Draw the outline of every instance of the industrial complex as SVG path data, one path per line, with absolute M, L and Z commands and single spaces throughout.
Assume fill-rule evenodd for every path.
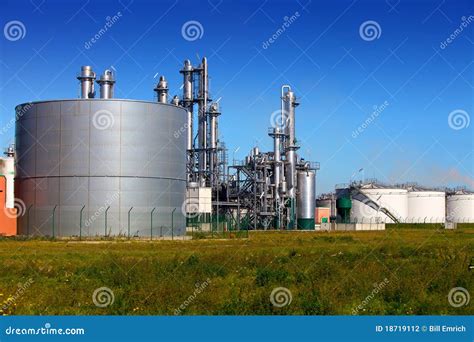
M 113 70 L 106 70 L 98 77 L 91 66 L 83 66 L 77 76 L 80 87 L 80 98 L 23 103 L 16 107 L 16 143 L 8 149 L 0 164 L 3 177 L 0 185 L 4 210 L 0 218 L 0 234 L 63 237 L 81 236 L 95 237 L 108 236 L 183 236 L 191 226 L 204 230 L 240 230 L 245 229 L 312 230 L 333 224 L 369 224 L 420 223 L 449 224 L 474 222 L 474 194 L 465 189 L 430 189 L 414 184 L 387 185 L 371 180 L 336 186 L 335 191 L 316 198 L 316 174 L 320 163 L 305 160 L 300 154 L 296 130 L 297 97 L 289 85 L 283 85 L 279 95 L 281 109 L 272 114 L 272 125 L 267 132 L 273 143 L 273 151 L 261 151 L 256 147 L 240 162 L 229 163 L 225 142 L 219 139 L 219 120 L 221 116 L 219 101 L 212 99 L 209 84 L 208 62 L 204 57 L 198 66 L 186 59 L 180 72 L 183 78 L 182 95 L 170 97 L 166 79 L 162 75 L 155 87 L 156 101 L 149 101 L 114 98 L 115 75 Z M 100 87 L 96 96 L 95 83 Z

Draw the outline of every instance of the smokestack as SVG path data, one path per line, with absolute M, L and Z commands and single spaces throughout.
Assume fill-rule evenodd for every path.
M 168 89 L 167 82 L 164 76 L 160 76 L 159 82 L 158 83 L 154 90 L 157 94 L 158 102 L 161 103 L 168 103 Z
M 100 98 L 103 99 L 108 99 L 113 98 L 113 90 L 115 81 L 114 76 L 112 71 L 107 69 L 103 73 L 100 78 L 97 82 L 99 84 L 100 88 Z
M 91 66 L 82 66 L 80 75 L 76 77 L 81 82 L 81 98 L 86 99 L 95 97 L 94 84 L 96 77 L 95 73 L 93 71 Z

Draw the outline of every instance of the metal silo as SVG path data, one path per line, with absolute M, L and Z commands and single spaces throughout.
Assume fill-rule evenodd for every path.
M 26 213 L 19 218 L 19 234 L 55 236 L 96 236 L 113 235 L 150 236 L 152 228 L 155 235 L 185 235 L 185 219 L 180 209 L 185 198 L 186 164 L 186 134 L 181 134 L 186 123 L 186 112 L 183 108 L 164 103 L 105 98 L 101 99 L 88 98 L 84 95 L 82 99 L 33 102 L 20 107 L 27 108 L 21 116 L 17 116 L 16 129 L 17 168 L 15 196 L 24 201 L 27 209 Z M 83 90 L 91 97 L 91 69 L 83 68 L 87 83 Z M 104 98 L 112 95 L 112 89 L 102 89 Z
M 470 193 L 463 191 L 459 191 L 453 194 L 447 196 L 447 221 L 459 223 L 474 223 L 474 193 Z
M 445 192 L 439 191 L 415 191 L 408 191 L 408 216 L 407 221 L 411 223 L 445 223 L 446 209 Z
M 297 199 L 297 225 L 298 229 L 315 229 L 315 217 L 314 219 L 315 211 L 315 171 L 297 171 L 297 186 L 298 190 Z

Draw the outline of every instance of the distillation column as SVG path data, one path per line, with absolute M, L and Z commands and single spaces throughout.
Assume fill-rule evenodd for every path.
M 187 180 L 188 184 L 195 179 L 193 179 L 194 166 L 193 143 L 193 105 L 194 101 L 193 88 L 193 68 L 189 60 L 185 60 L 183 69 L 179 72 L 183 74 L 183 96 L 182 103 L 183 107 L 187 110 L 187 134 L 186 138 L 187 158 Z
M 285 133 L 285 145 L 286 168 L 285 173 L 288 191 L 288 204 L 289 210 L 288 229 L 294 229 L 296 221 L 296 190 L 297 186 L 296 177 L 296 168 L 297 158 L 296 151 L 298 148 L 296 144 L 295 129 L 295 109 L 298 104 L 294 93 L 289 86 L 282 86 L 282 95 L 283 107 L 282 114 Z M 288 90 L 285 92 L 285 88 Z
M 200 69 L 199 79 L 200 87 L 199 86 L 198 111 L 198 141 L 199 155 L 198 159 L 199 181 L 200 186 L 204 187 L 206 186 L 206 182 L 208 167 L 207 153 L 208 145 L 208 140 L 207 142 L 208 134 L 207 109 L 208 93 L 208 71 L 207 60 L 204 56 Z

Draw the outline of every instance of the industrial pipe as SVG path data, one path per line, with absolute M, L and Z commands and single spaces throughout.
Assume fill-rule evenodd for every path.
M 154 90 L 157 94 L 157 98 L 159 103 L 168 103 L 168 84 L 164 76 L 160 76 L 160 77 L 159 81 Z
M 128 212 L 128 239 L 130 239 L 130 220 L 131 212 L 133 208 L 132 206 Z
M 108 206 L 105 211 L 105 233 L 104 237 L 107 237 L 107 225 L 108 211 L 110 208 L 110 206 Z
M 108 69 L 106 69 L 97 82 L 99 84 L 100 88 L 100 98 L 103 99 L 108 99 L 113 98 L 113 93 L 115 81 L 114 75 L 112 71 Z
M 156 209 L 157 208 L 153 208 L 150 215 L 150 240 L 154 239 L 153 238 L 153 214 Z
M 81 85 L 81 98 L 85 99 L 94 98 L 95 96 L 94 86 L 94 82 L 96 78 L 96 75 L 93 71 L 91 66 L 82 66 L 80 75 L 76 77 L 80 81 Z
M 199 182 L 201 186 L 206 186 L 206 174 L 208 162 L 207 158 L 208 140 L 207 142 L 208 131 L 207 112 L 208 90 L 208 71 L 207 60 L 204 56 L 199 73 L 200 77 L 199 79 L 200 81 L 198 108 L 199 106 L 198 115 L 198 120 L 199 124 L 198 129 L 198 140 L 199 150 L 198 165 L 200 176 Z
M 84 204 L 80 211 L 80 231 L 79 240 L 83 239 L 82 238 L 82 218 L 83 210 L 84 210 L 86 206 Z

